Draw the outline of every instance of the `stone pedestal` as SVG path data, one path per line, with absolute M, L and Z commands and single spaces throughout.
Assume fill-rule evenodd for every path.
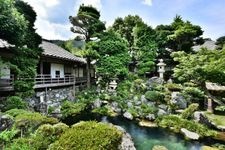
M 207 111 L 213 113 L 213 103 L 212 99 L 208 98 L 207 105 Z

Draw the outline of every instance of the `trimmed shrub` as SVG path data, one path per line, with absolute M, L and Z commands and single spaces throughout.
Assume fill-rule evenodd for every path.
M 204 92 L 199 89 L 200 88 L 194 87 L 186 87 L 185 89 L 184 87 L 183 93 L 186 98 L 190 101 L 195 101 L 204 100 Z
M 62 113 L 62 117 L 65 118 L 69 116 L 73 117 L 77 117 L 76 116 L 81 114 L 82 112 L 86 110 L 87 104 L 79 102 L 80 103 L 74 103 L 69 101 L 65 101 L 62 105 L 61 110 Z
M 141 110 L 140 110 L 144 116 L 150 114 L 155 114 L 156 113 L 158 109 L 157 108 L 153 106 L 149 106 L 145 104 L 142 104 L 141 106 Z
M 182 90 L 182 86 L 179 84 L 172 83 L 168 83 L 165 85 L 166 87 L 167 88 L 171 91 L 181 91 Z
M 69 128 L 68 126 L 62 123 L 59 123 L 54 125 L 46 124 L 42 125 L 36 130 L 34 134 L 25 138 L 19 138 L 14 140 L 13 143 L 8 146 L 8 150 L 43 150 L 48 148 L 50 144 L 56 141 L 60 136 L 62 134 Z
M 15 117 L 15 127 L 21 129 L 21 135 L 23 132 L 27 133 L 27 131 L 33 131 L 39 127 L 40 125 L 45 124 L 54 124 L 58 123 L 58 120 L 55 118 L 45 116 L 39 113 L 27 112 L 29 113 L 24 113 L 20 114 Z
M 11 109 L 5 112 L 5 113 L 11 116 L 15 117 L 22 114 L 31 113 L 29 111 L 22 109 Z
M 189 106 L 189 107 L 184 110 L 181 114 L 181 117 L 184 119 L 188 119 L 192 117 L 194 112 L 197 110 L 198 110 L 199 104 L 195 103 L 194 103 L 190 105 Z
M 8 97 L 5 103 L 5 110 L 16 109 L 14 108 L 19 109 L 26 109 L 27 107 L 27 103 L 21 98 L 17 96 L 10 96 L 12 97 Z
M 51 145 L 50 144 L 49 150 L 56 150 L 54 149 L 61 150 L 89 150 L 87 149 L 96 150 L 117 150 L 122 138 L 122 133 L 118 131 L 115 127 L 109 126 L 108 124 L 93 122 L 95 121 L 91 121 L 87 122 L 81 122 L 72 126 L 73 127 L 69 129 L 64 133 L 61 136 L 56 142 Z
M 205 137 L 216 136 L 217 134 L 217 132 L 213 130 L 208 129 L 207 127 L 199 123 L 189 120 L 180 118 L 179 116 L 175 115 L 166 115 L 168 116 L 163 116 L 156 119 L 157 123 L 160 127 L 167 128 L 171 129 L 176 132 L 180 132 L 181 127 L 182 128 L 185 128 L 190 131 L 198 133 L 201 137 Z
M 147 91 L 145 94 L 145 98 L 151 101 L 155 101 L 158 102 L 163 101 L 164 97 L 165 96 L 161 93 L 157 91 Z

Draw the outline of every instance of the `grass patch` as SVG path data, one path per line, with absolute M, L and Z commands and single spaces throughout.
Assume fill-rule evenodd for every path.
M 218 115 L 207 112 L 205 114 L 208 119 L 216 124 L 216 125 L 225 126 L 225 122 L 224 119 L 225 121 L 225 116 L 223 115 Z

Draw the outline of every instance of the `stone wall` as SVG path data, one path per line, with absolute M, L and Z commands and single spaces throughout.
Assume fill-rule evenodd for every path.
M 44 91 L 36 91 L 34 96 L 31 98 L 26 99 L 30 107 L 35 110 L 44 113 L 48 113 L 49 110 L 51 110 L 52 114 L 60 114 L 61 102 L 66 99 L 67 100 L 73 101 L 75 98 L 73 87 L 59 87 L 61 88 L 53 89 L 48 88 L 47 91 L 47 93 L 45 89 L 42 90 Z

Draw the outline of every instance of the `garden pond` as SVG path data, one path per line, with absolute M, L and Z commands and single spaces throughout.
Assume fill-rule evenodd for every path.
M 83 118 L 79 118 L 79 120 L 89 121 L 91 120 L 95 120 L 103 122 L 111 123 L 122 127 L 130 134 L 133 139 L 135 146 L 137 150 L 151 150 L 154 145 L 160 145 L 164 146 L 170 150 L 201 150 L 202 145 L 210 145 L 215 143 L 216 142 L 209 139 L 204 139 L 204 141 L 191 141 L 185 140 L 184 136 L 180 134 L 174 133 L 168 130 L 162 128 L 156 127 L 151 127 L 153 128 L 139 126 L 135 121 L 131 121 L 123 118 L 121 117 L 105 117 L 107 116 L 99 117 L 94 117 L 90 115 L 87 117 Z M 70 118 L 67 118 L 67 119 L 63 121 L 69 125 L 71 125 L 77 122 L 78 122 L 78 120 L 74 120 Z

